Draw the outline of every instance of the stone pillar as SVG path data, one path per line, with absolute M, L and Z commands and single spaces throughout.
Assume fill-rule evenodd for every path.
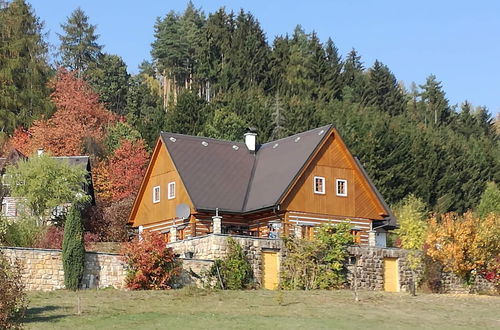
M 139 241 L 140 240 L 142 240 L 142 236 L 143 230 L 144 230 L 142 225 L 141 224 L 138 228 Z
M 177 227 L 175 225 L 170 228 L 170 242 L 176 242 L 177 240 Z
M 213 221 L 213 233 L 216 234 L 221 234 L 222 232 L 221 225 L 221 221 L 222 217 L 217 215 L 212 217 Z
M 371 229 L 368 233 L 368 245 L 371 247 L 375 247 L 376 245 L 376 231 L 372 230 Z
M 295 225 L 294 230 L 295 237 L 300 239 L 301 237 L 302 239 L 302 227 L 298 225 Z

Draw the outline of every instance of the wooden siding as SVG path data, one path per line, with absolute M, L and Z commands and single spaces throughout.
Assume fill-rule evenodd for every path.
M 193 205 L 181 179 L 168 153 L 161 140 L 159 140 L 154 151 L 153 155 L 142 186 L 134 206 L 131 217 L 134 227 L 141 225 L 145 226 L 167 220 L 172 219 L 176 217 L 176 206 L 182 203 L 187 204 L 193 213 Z M 175 198 L 169 200 L 167 195 L 168 189 L 167 187 L 169 182 L 175 182 Z M 153 187 L 160 186 L 160 202 L 153 204 Z
M 352 218 L 335 216 L 324 214 L 311 213 L 295 212 L 287 212 L 286 217 L 286 226 L 289 233 L 294 231 L 293 226 L 319 226 L 323 224 L 329 224 L 344 223 L 346 222 L 351 223 L 352 226 L 360 230 L 360 245 L 368 245 L 368 232 L 371 228 L 371 220 L 362 218 Z
M 330 135 L 304 172 L 296 182 L 283 201 L 282 210 L 310 213 L 325 214 L 333 216 L 362 218 L 382 220 L 384 211 L 360 170 L 339 136 L 336 132 Z M 325 177 L 325 194 L 315 194 L 313 186 L 315 176 Z M 347 196 L 336 196 L 336 179 L 347 179 Z

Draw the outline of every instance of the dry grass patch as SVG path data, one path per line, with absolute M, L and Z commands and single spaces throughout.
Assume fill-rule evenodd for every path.
M 355 303 L 351 291 L 287 291 L 283 292 L 267 291 L 211 291 L 189 288 L 180 290 L 162 291 L 148 291 L 88 290 L 77 293 L 62 291 L 30 294 L 31 303 L 28 311 L 27 328 L 38 329 L 91 329 L 100 328 L 129 329 L 133 328 L 150 329 L 174 327 L 178 329 L 209 328 L 255 329 L 262 328 L 285 329 L 305 328 L 326 329 L 336 328 L 349 329 L 371 328 L 376 329 L 464 329 L 479 328 L 484 329 L 500 327 L 500 318 L 499 313 L 500 297 L 441 295 L 423 294 L 413 298 L 406 294 L 392 294 L 381 292 L 360 292 L 360 302 Z M 77 295 L 80 296 L 82 315 L 77 315 Z

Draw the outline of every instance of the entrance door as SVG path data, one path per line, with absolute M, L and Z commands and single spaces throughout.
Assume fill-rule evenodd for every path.
M 262 251 L 262 284 L 263 288 L 270 290 L 275 290 L 278 288 L 279 278 L 279 261 L 278 252 L 270 251 Z
M 388 292 L 399 292 L 399 275 L 398 258 L 384 258 L 384 290 Z

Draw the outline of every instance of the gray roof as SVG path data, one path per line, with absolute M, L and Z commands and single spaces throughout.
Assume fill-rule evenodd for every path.
M 244 211 L 249 211 L 269 207 L 277 204 L 290 185 L 311 156 L 321 143 L 324 137 L 328 135 L 328 131 L 332 128 L 332 125 L 328 125 L 265 144 L 261 146 L 256 155 L 256 160 L 254 173 L 249 186 L 248 198 L 245 206 Z
M 161 132 L 161 136 L 179 173 L 191 199 L 197 209 L 202 210 L 213 210 L 217 208 L 224 211 L 237 213 L 254 211 L 259 209 L 271 207 L 277 204 L 287 189 L 332 127 L 329 125 L 294 135 L 286 138 L 260 145 L 255 153 L 249 152 L 245 144 L 240 142 L 224 141 L 208 138 Z
M 192 201 L 197 209 L 213 209 L 218 208 L 226 211 L 239 212 L 243 211 L 243 206 L 255 159 L 254 155 L 249 153 L 244 143 L 224 141 L 214 139 L 162 132 L 161 136 L 179 173 Z M 207 142 L 206 147 L 201 142 Z
M 86 169 L 87 169 L 90 161 L 89 156 L 59 156 L 55 157 L 51 157 L 57 160 L 63 161 L 67 161 L 70 165 L 76 166 L 80 166 Z
M 249 152 L 245 143 L 226 141 L 209 138 L 162 132 L 161 137 L 165 145 L 194 205 L 197 210 L 214 210 L 218 207 L 221 211 L 239 213 L 248 213 L 262 209 L 270 208 L 278 204 L 314 153 L 322 144 L 323 139 L 328 136 L 334 126 L 328 125 L 258 146 L 256 152 Z M 385 220 L 385 226 L 397 226 L 396 219 L 362 166 L 359 160 L 355 158 L 357 163 L 389 216 Z

